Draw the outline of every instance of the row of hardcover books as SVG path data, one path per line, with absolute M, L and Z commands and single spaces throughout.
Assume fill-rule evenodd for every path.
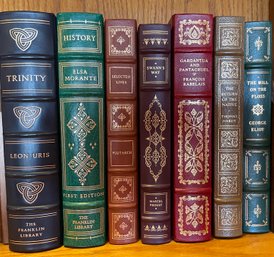
M 56 18 L 54 14 L 34 12 L 0 12 L 1 58 L 1 92 L 3 123 L 3 136 L 9 241 L 10 250 L 22 252 L 31 252 L 51 249 L 63 245 L 71 247 L 88 247 L 101 245 L 108 241 L 113 244 L 124 244 L 136 242 L 140 237 L 143 243 L 150 244 L 168 243 L 171 239 L 180 242 L 193 242 L 210 240 L 212 236 L 228 238 L 241 236 L 243 232 L 257 233 L 269 231 L 270 187 L 270 162 L 272 27 L 269 21 L 244 23 L 244 17 L 214 17 L 209 14 L 174 14 L 169 24 L 140 24 L 138 30 L 136 21 L 127 19 L 104 20 L 102 15 L 87 13 L 58 13 Z M 210 230 L 214 224 L 214 233 Z

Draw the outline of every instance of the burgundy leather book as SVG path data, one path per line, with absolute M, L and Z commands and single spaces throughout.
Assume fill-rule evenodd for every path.
M 112 244 L 124 244 L 136 242 L 138 239 L 138 220 L 137 161 L 137 87 L 136 66 L 137 56 L 136 51 L 137 29 L 136 20 L 124 19 L 109 19 L 105 21 L 106 55 L 106 71 L 107 105 L 107 131 L 108 153 L 108 206 L 109 242 Z
M 173 106 L 174 124 L 173 128 L 174 148 L 174 199 L 173 203 L 174 213 L 174 241 L 188 242 L 205 241 L 211 239 L 211 204 L 212 190 L 211 186 L 212 162 L 212 86 L 212 62 L 213 40 L 213 17 L 209 14 L 177 14 L 172 17 L 173 35 L 173 89 L 174 99 Z
M 140 138 L 139 142 L 140 184 L 141 191 L 140 198 L 141 220 L 141 239 L 143 243 L 150 244 L 157 244 L 166 243 L 171 240 L 171 209 L 170 205 L 171 189 L 170 187 L 171 179 L 171 98 L 170 54 L 171 48 L 171 26 L 166 24 L 141 24 L 138 31 L 139 39 L 138 43 L 139 47 L 139 124 Z

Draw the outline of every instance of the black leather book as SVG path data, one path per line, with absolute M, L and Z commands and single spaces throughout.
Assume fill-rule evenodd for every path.
M 56 21 L 54 14 L 35 12 L 2 12 L 0 16 L 0 28 L 1 46 L 0 50 L 1 74 L 1 88 L 5 161 L 9 239 L 10 250 L 20 252 L 35 252 L 55 248 L 61 245 L 60 212 L 60 186 L 59 179 L 60 167 L 59 163 L 58 120 L 56 69 L 55 63 Z

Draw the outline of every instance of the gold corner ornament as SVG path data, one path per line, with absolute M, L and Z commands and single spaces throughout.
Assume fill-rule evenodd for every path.
M 72 158 L 68 164 L 71 170 L 73 170 L 75 174 L 79 177 L 79 181 L 82 186 L 85 184 L 87 175 L 94 169 L 97 163 L 86 151 L 85 145 L 87 136 L 96 126 L 96 122 L 84 111 L 86 110 L 83 103 L 80 103 L 78 109 L 78 113 L 67 123 L 67 127 L 78 137 L 79 143 L 79 150 L 77 154 Z
M 163 109 L 161 104 L 156 95 L 155 95 L 149 106 L 148 110 L 145 113 L 144 122 L 145 128 L 149 135 L 146 139 L 148 141 L 148 145 L 145 150 L 145 154 L 144 157 L 145 161 L 145 165 L 149 168 L 149 172 L 153 178 L 156 184 L 163 171 L 163 169 L 166 165 L 167 156 L 166 149 L 163 144 L 165 139 L 163 134 L 166 129 L 167 123 L 166 113 Z
M 15 42 L 17 47 L 22 51 L 25 51 L 29 49 L 33 41 L 34 40 L 35 40 L 38 34 L 38 30 L 31 28 L 23 28 L 25 29 L 19 28 L 13 28 L 9 30 L 9 33 L 11 37 Z

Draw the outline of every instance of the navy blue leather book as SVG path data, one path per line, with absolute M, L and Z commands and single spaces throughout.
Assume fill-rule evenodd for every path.
M 56 32 L 56 23 L 54 14 L 38 12 L 2 12 L 0 16 L 0 34 L 1 38 L 0 61 L 3 126 L 6 179 L 9 243 L 10 250 L 20 252 L 35 252 L 55 248 L 61 245 L 60 208 L 60 189 L 59 176 L 60 172 L 59 157 L 58 127 L 57 84 L 55 73 Z
M 243 191 L 243 231 L 247 233 L 261 233 L 269 231 L 270 195 L 270 153 L 271 131 L 271 92 L 272 76 L 271 72 L 272 66 L 272 24 L 267 20 L 262 22 L 247 22 L 245 25 L 245 72 L 244 95 L 244 162 Z

